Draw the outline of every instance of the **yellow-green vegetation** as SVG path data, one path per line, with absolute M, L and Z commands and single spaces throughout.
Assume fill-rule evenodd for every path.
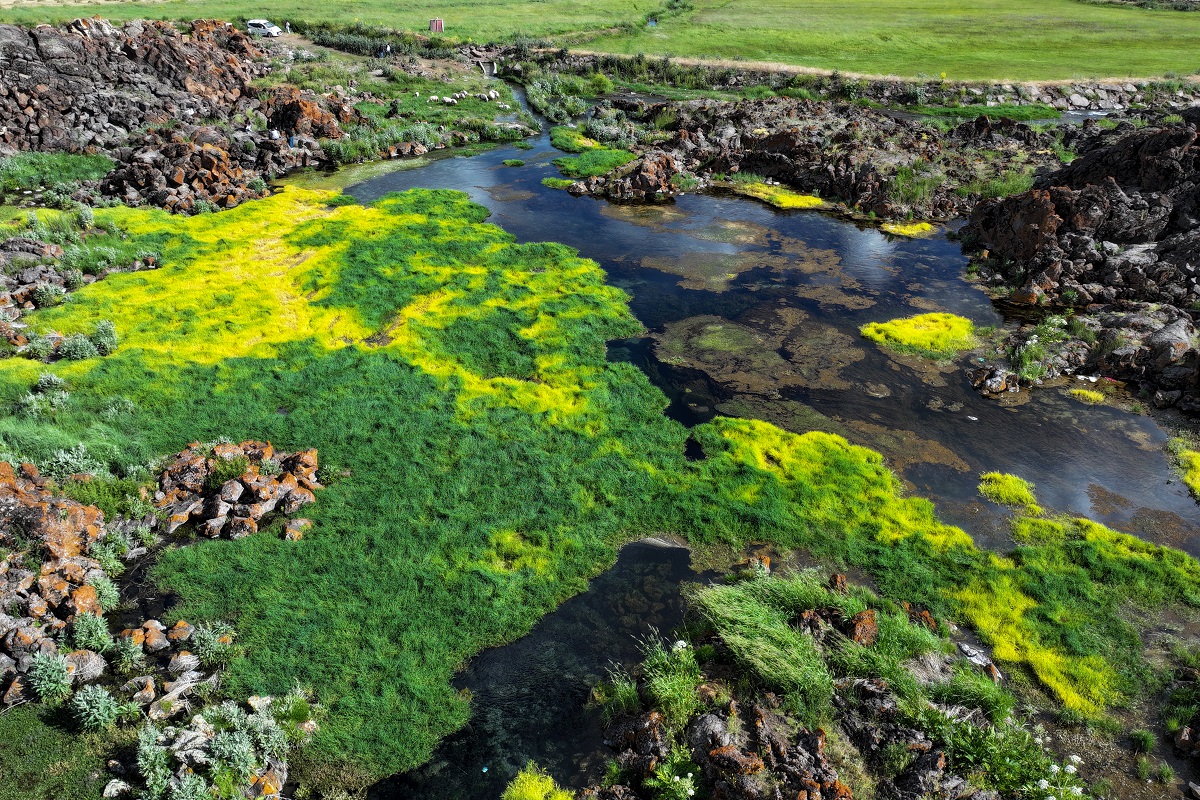
M 879 323 L 870 323 L 860 327 L 860 333 L 865 337 L 889 349 L 903 353 L 914 354 L 933 359 L 949 359 L 962 350 L 970 349 L 976 345 L 973 323 L 968 319 L 947 313 L 930 313 Z
M 501 800 L 571 800 L 575 797 L 574 793 L 559 787 L 554 780 L 534 763 L 530 761 L 507 786 L 501 796 Z
M 586 136 L 577 129 L 565 125 L 553 127 L 550 132 L 551 144 L 557 149 L 570 153 L 582 153 L 590 150 L 599 149 L 603 147 L 600 143 Z
M 541 180 L 542 184 L 553 189 L 566 189 L 575 183 L 575 180 L 560 178 L 548 177 Z
M 1176 461 L 1178 469 L 1185 484 L 1195 498 L 1200 499 L 1200 451 L 1193 449 L 1188 441 L 1180 438 L 1173 438 L 1169 444 L 1169 448 Z
M 1103 404 L 1106 398 L 1102 392 L 1089 389 L 1079 388 L 1069 390 L 1070 396 L 1082 402 L 1092 405 Z
M 0 417 L 0 453 L 44 464 L 78 445 L 97 471 L 135 480 L 148 460 L 192 440 L 264 438 L 282 449 L 318 447 L 328 485 L 311 512 L 316 527 L 299 543 L 266 533 L 234 541 L 207 541 L 164 551 L 152 577 L 182 599 L 173 616 L 235 623 L 246 656 L 233 664 L 223 686 L 238 695 L 286 692 L 296 683 L 316 687 L 327 717 L 294 771 L 300 783 L 352 788 L 423 762 L 439 739 L 467 721 L 467 701 L 449 685 L 453 669 L 479 650 L 516 638 L 613 560 L 621 542 L 663 532 L 685 536 L 699 547 L 767 540 L 865 571 L 885 595 L 971 622 L 1014 668 L 1026 667 L 1069 706 L 1087 714 L 1140 687 L 1141 643 L 1121 610 L 1128 604 L 1200 603 L 1200 568 L 1190 557 L 1082 522 L 1002 559 L 978 549 L 964 531 L 936 520 L 931 502 L 905 495 L 879 454 L 825 433 L 791 434 L 764 422 L 720 418 L 690 430 L 663 415 L 668 401 L 634 365 L 608 362 L 605 343 L 640 331 L 621 291 L 606 284 L 598 265 L 557 244 L 519 244 L 459 192 L 415 190 L 359 207 L 330 192 L 288 190 L 219 214 L 181 218 L 154 209 L 97 209 L 97 223 L 127 230 L 129 246 L 158 250 L 161 269 L 108 276 L 75 292 L 70 303 L 28 315 L 33 329 L 88 332 L 102 319 L 115 320 L 120 347 L 103 359 L 45 365 L 21 358 L 0 360 L 0 408 L 10 408 L 48 370 L 65 379 L 70 397 L 48 417 Z M 690 435 L 706 455 L 692 462 L 684 456 Z
M 776 207 L 783 209 L 810 209 L 823 207 L 825 203 L 820 197 L 797 193 L 779 185 L 769 184 L 759 181 L 750 181 L 746 182 L 735 182 L 734 186 L 736 191 L 742 194 L 762 200 Z
M 566 176 L 577 179 L 603 175 L 634 160 L 637 156 L 629 151 L 605 146 L 583 135 L 579 131 L 568 126 L 557 126 L 551 129 L 551 141 L 553 146 L 561 150 L 579 155 L 553 159 L 553 164 Z M 546 178 L 543 183 L 554 188 L 565 188 L 548 183 Z
M 890 234 L 910 238 L 918 238 L 930 235 L 935 230 L 933 224 L 926 222 L 910 222 L 906 223 L 898 222 L 887 222 L 880 225 L 881 230 Z
M 982 475 L 978 490 L 985 497 L 995 503 L 1021 509 L 1026 513 L 1035 516 L 1041 515 L 1042 510 L 1037 504 L 1032 485 L 1020 477 L 1009 474 L 990 472 Z

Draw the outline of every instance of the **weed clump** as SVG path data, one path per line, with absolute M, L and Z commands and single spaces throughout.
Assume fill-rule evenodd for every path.
M 1031 516 L 1039 516 L 1042 512 L 1036 501 L 1032 485 L 1017 476 L 995 472 L 982 474 L 978 490 L 986 498 L 997 504 L 1019 508 Z
M 859 329 L 864 337 L 898 352 L 914 354 L 933 359 L 950 359 L 960 351 L 970 349 L 976 345 L 973 323 L 969 320 L 949 313 L 929 313 L 882 323 L 870 323 Z

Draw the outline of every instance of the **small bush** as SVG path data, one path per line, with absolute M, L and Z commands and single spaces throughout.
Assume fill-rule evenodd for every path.
M 236 633 L 232 626 L 219 621 L 213 623 L 197 625 L 192 636 L 192 650 L 199 658 L 203 666 L 207 668 L 214 668 L 227 665 L 232 659 L 236 653 L 233 643 Z
M 520 167 L 525 165 L 524 161 L 520 159 L 506 159 L 502 162 L 504 166 L 511 167 Z
M 33 291 L 32 298 L 35 305 L 40 308 L 45 308 L 57 306 L 62 304 L 66 295 L 66 290 L 61 286 L 43 283 L 36 286 Z
M 107 612 L 116 609 L 120 602 L 120 591 L 114 582 L 106 576 L 98 575 L 89 580 L 88 584 L 96 590 L 98 601 L 102 609 Z
M 108 320 L 101 320 L 96 326 L 94 332 L 88 339 L 93 345 L 99 355 L 104 356 L 111 354 L 117 348 L 118 340 L 114 324 Z
M 28 673 L 31 685 L 39 699 L 53 706 L 64 701 L 71 695 L 71 679 L 65 657 L 57 653 L 40 653 L 34 656 L 32 664 Z
M 641 701 L 636 680 L 623 670 L 610 670 L 607 680 L 595 687 L 593 691 L 593 701 L 600 707 L 605 726 L 618 717 L 637 712 L 641 707 Z
M 1151 731 L 1144 729 L 1134 730 L 1130 735 L 1134 751 L 1140 753 L 1148 753 L 1152 751 L 1156 743 L 1156 737 Z
M 936 359 L 948 359 L 960 351 L 970 349 L 976 345 L 974 325 L 969 319 L 946 313 L 929 313 L 882 323 L 870 323 L 859 328 L 861 335 L 890 349 Z
M 86 613 L 76 614 L 72 624 L 71 639 L 76 648 L 89 650 L 97 652 L 104 652 L 112 646 L 113 640 L 104 617 Z
M 1149 758 L 1145 756 L 1140 756 L 1136 759 L 1135 766 L 1135 773 L 1140 780 L 1149 780 L 1152 772 L 1152 764 Z
M 65 338 L 60 344 L 58 350 L 58 355 L 62 358 L 70 360 L 83 360 L 96 357 L 100 355 L 99 349 L 88 337 L 82 334 L 75 334 Z
M 120 706 L 108 691 L 102 687 L 93 684 L 82 687 L 71 699 L 69 708 L 76 725 L 87 731 L 98 731 L 109 727 L 115 723 L 120 713 Z
M 248 458 L 241 456 L 228 459 L 215 459 L 215 463 L 205 481 L 206 488 L 210 490 L 218 489 L 227 482 L 241 477 L 247 470 L 250 465 Z
M 501 796 L 501 800 L 573 800 L 574 794 L 557 786 L 553 779 L 531 760 L 507 786 Z

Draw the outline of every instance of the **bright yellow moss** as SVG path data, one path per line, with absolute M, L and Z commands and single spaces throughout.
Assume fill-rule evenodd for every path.
M 1082 402 L 1094 405 L 1103 403 L 1106 396 L 1102 393 L 1094 390 L 1079 388 L 1069 390 L 1069 395 Z
M 780 186 L 770 185 L 760 182 L 753 182 L 735 185 L 737 192 L 762 200 L 782 209 L 810 209 L 823 207 L 825 203 L 820 197 L 797 193 Z
M 925 222 L 902 223 L 896 222 L 887 222 L 880 226 L 881 230 L 885 232 L 893 235 L 911 238 L 917 238 L 927 236 L 934 231 L 934 227 L 931 223 Z
M 552 778 L 531 762 L 508 784 L 501 796 L 501 800 L 574 800 L 575 795 L 568 790 L 558 787 Z
M 1066 707 L 1088 715 L 1097 714 L 1115 698 L 1113 670 L 1098 657 L 1067 657 L 1041 644 L 1024 616 L 1038 605 L 1013 584 L 1012 563 L 996 559 L 993 564 L 1001 570 L 989 580 L 975 580 L 951 596 L 960 603 L 963 613 L 984 639 L 992 644 L 994 657 L 1000 661 L 1026 665 L 1046 687 L 1052 691 Z
M 893 350 L 914 353 L 932 358 L 948 358 L 960 351 L 975 347 L 974 326 L 970 320 L 948 313 L 930 313 L 878 323 L 870 323 L 861 327 L 860 332 L 863 336 Z
M 798 435 L 785 431 L 767 422 L 749 419 L 719 419 L 720 433 L 730 445 L 729 456 L 735 461 L 753 465 L 787 483 L 797 483 L 826 489 L 821 504 L 803 510 L 807 520 L 844 520 L 855 513 L 871 516 L 880 541 L 892 542 L 919 535 L 936 548 L 942 551 L 957 546 L 974 547 L 971 538 L 962 530 L 935 520 L 931 503 L 920 498 L 899 497 L 899 483 L 885 465 L 880 453 L 850 443 L 840 436 L 816 431 Z M 847 506 L 855 502 L 863 505 L 855 511 L 848 511 Z
M 1200 452 L 1187 449 L 1180 449 L 1176 455 L 1183 473 L 1183 480 L 1195 498 L 1200 498 Z
M 997 504 L 1020 508 L 1027 514 L 1038 517 L 1043 511 L 1037 504 L 1036 497 L 1032 490 L 1032 485 L 1017 476 L 995 472 L 982 474 L 978 490 L 986 498 Z

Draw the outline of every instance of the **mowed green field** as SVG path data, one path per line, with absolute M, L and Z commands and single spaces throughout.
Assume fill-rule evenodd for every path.
M 1091 4 L 1074 0 L 1000 0 L 985 4 L 951 0 L 763 0 L 695 0 L 694 10 L 633 34 L 617 26 L 640 22 L 661 5 L 655 0 L 595 0 L 586 4 L 561 0 L 483 0 L 479 2 L 382 2 L 378 0 L 261 0 L 251 6 L 231 0 L 168 0 L 164 2 L 48 3 L 37 0 L 0 0 L 0 19 L 27 23 L 63 20 L 97 13 L 114 19 L 266 16 L 281 25 L 285 20 L 364 22 L 423 32 L 432 16 L 445 19 L 447 37 L 484 41 L 522 35 L 580 41 L 585 48 L 610 52 L 762 61 L 867 74 L 938 77 L 944 71 L 950 80 L 1000 79 L 1039 80 L 1160 76 L 1170 72 L 1187 75 L 1200 69 L 1200 56 L 1194 47 L 1200 33 L 1200 14 Z M 599 38 L 569 35 L 612 30 Z
M 937 77 L 944 72 L 950 80 L 1004 79 L 1035 80 L 1160 76 L 1168 72 L 1191 74 L 1200 68 L 1196 43 L 1200 28 L 1200 14 L 1090 4 L 1073 0 L 1000 0 L 988 3 L 970 3 L 959 0 L 758 0 L 736 3 L 725 0 L 698 0 L 696 11 L 680 18 L 668 19 L 633 36 L 604 37 L 588 44 L 591 49 L 624 53 L 665 54 L 772 62 L 869 74 Z
M 285 21 L 323 21 L 345 23 L 358 22 L 420 32 L 428 31 L 429 20 L 439 17 L 445 20 L 445 36 L 461 40 L 486 41 L 519 34 L 542 37 L 571 32 L 601 30 L 640 20 L 660 3 L 656 0 L 598 0 L 582 3 L 565 0 L 493 0 L 437 2 L 430 0 L 387 2 L 383 0 L 258 0 L 249 4 L 235 0 L 135 0 L 131 2 L 42 2 L 38 0 L 0 0 L 0 19 L 28 23 L 66 21 L 81 16 L 99 15 L 116 20 L 143 18 L 177 19 L 216 18 L 230 20 L 264 17 L 283 27 Z

